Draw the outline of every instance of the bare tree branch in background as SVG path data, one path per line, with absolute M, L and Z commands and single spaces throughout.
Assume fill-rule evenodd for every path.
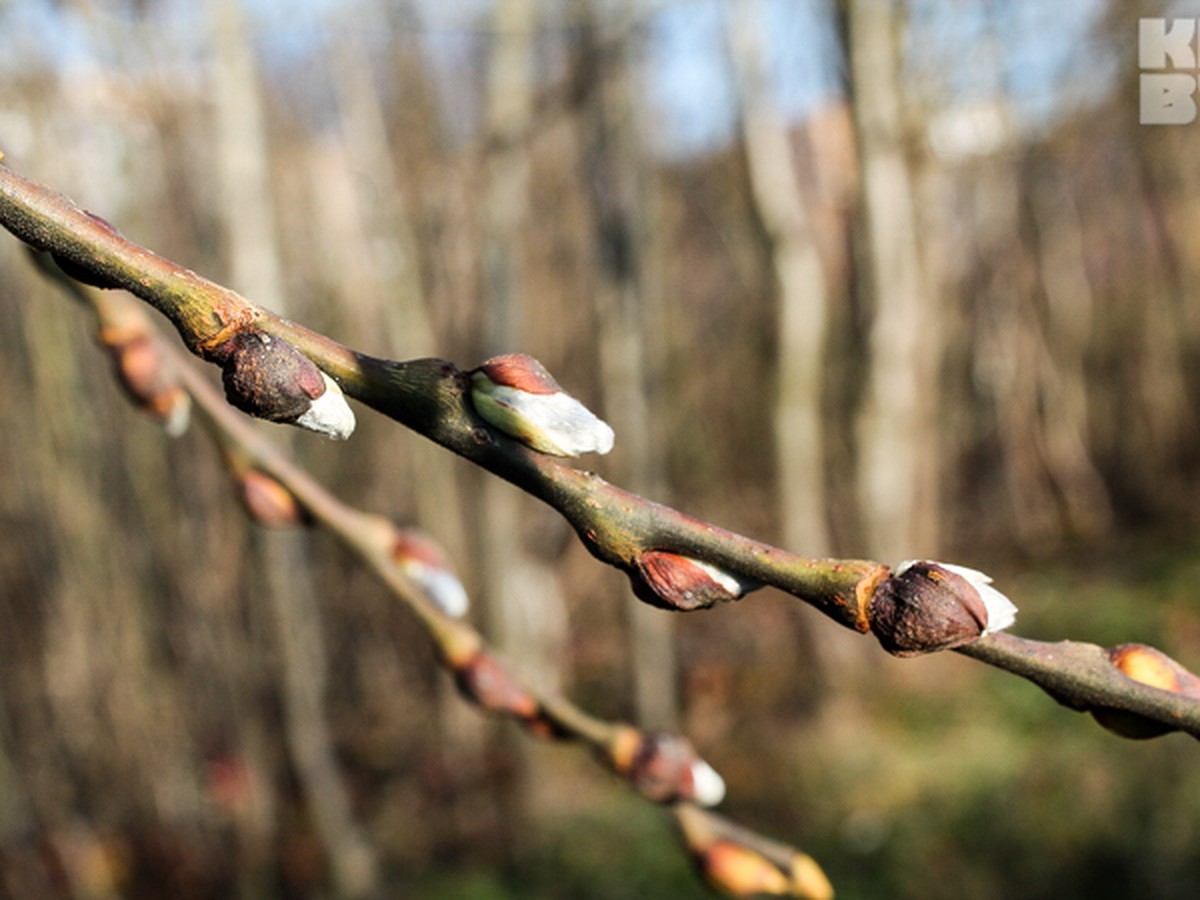
M 924 282 L 924 267 L 918 245 L 914 186 L 905 151 L 905 110 L 899 89 L 900 57 L 898 49 L 903 23 L 900 5 L 851 0 L 845 4 L 845 49 L 850 77 L 862 175 L 863 248 L 868 258 L 872 313 L 866 394 L 860 424 L 861 508 L 872 553 L 890 559 L 917 548 L 932 553 L 938 545 L 939 513 L 937 419 L 941 347 L 937 299 Z
M 637 493 L 660 496 L 666 492 L 664 450 L 658 437 L 662 432 L 661 395 L 661 363 L 670 326 L 659 296 L 645 275 L 646 257 L 654 246 L 648 238 L 645 148 L 638 144 L 634 96 L 636 47 L 633 6 L 627 3 L 614 22 L 603 27 L 597 17 L 583 29 L 575 76 L 579 91 L 594 100 L 582 113 L 582 174 L 591 208 L 596 258 L 600 275 L 597 292 L 601 370 L 607 419 L 625 436 L 619 475 Z M 655 614 L 631 596 L 627 603 L 633 695 L 639 724 L 676 728 L 679 716 L 674 631 L 671 619 Z M 592 0 L 586 0 L 589 14 L 597 13 Z M 625 47 L 619 55 L 608 49 L 613 45 Z
M 756 211 L 768 239 L 778 294 L 778 381 L 775 418 L 775 458 L 780 482 L 778 502 L 782 513 L 784 543 L 807 548 L 816 556 L 833 552 L 828 523 L 822 415 L 823 375 L 826 370 L 826 324 L 829 317 L 830 293 L 797 174 L 795 146 L 783 117 L 772 101 L 762 31 L 766 26 L 762 3 L 748 0 L 735 6 L 730 49 L 737 76 L 742 109 L 742 131 Z
M 264 593 L 280 654 L 280 683 L 290 755 L 320 836 L 328 852 L 338 892 L 349 898 L 368 897 L 377 891 L 377 862 L 374 850 L 350 812 L 350 801 L 340 777 L 324 708 L 328 679 L 325 639 L 311 570 L 303 564 L 312 550 L 304 533 L 267 533 L 257 547 L 265 573 Z M 280 259 L 269 174 L 269 157 L 261 79 L 253 49 L 253 38 L 241 0 L 222 0 L 213 7 L 213 43 L 217 53 L 215 94 L 217 158 L 223 231 L 231 265 L 230 282 L 285 314 L 290 313 Z M 266 828 L 274 817 L 265 815 L 258 824 Z

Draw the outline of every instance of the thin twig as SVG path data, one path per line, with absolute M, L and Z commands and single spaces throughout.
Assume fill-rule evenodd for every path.
M 102 343 L 116 335 L 121 341 L 109 347 L 120 353 L 132 333 L 144 338 L 171 379 L 177 379 L 197 406 L 235 475 L 253 471 L 273 478 L 305 513 L 287 524 L 316 523 L 355 552 L 396 598 L 414 612 L 438 650 L 441 661 L 468 700 L 484 710 L 513 718 L 536 736 L 582 743 L 651 802 L 670 803 L 683 841 L 702 876 L 721 889 L 728 889 L 731 878 L 745 878 L 747 871 L 782 888 L 776 894 L 818 900 L 832 895 L 829 883 L 814 860 L 794 848 L 762 836 L 700 807 L 696 801 L 704 791 L 696 768 L 711 772 L 694 754 L 686 739 L 670 733 L 646 733 L 629 724 L 603 720 L 588 713 L 560 695 L 528 686 L 510 674 L 509 667 L 488 648 L 482 636 L 467 623 L 442 611 L 399 567 L 393 552 L 398 527 L 386 518 L 353 508 L 335 497 L 241 415 L 234 411 L 182 353 L 152 327 L 139 307 L 120 295 L 102 295 L 62 278 L 71 295 L 91 305 L 99 318 Z M 706 805 L 720 799 L 709 795 Z

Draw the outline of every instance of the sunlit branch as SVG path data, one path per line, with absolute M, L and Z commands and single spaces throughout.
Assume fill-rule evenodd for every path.
M 597 718 L 560 695 L 523 684 L 469 624 L 439 608 L 437 600 L 405 574 L 397 553 L 399 529 L 390 519 L 353 508 L 336 498 L 225 402 L 214 386 L 174 347 L 154 330 L 140 308 L 121 296 L 89 292 L 72 281 L 62 282 L 75 297 L 93 306 L 100 321 L 99 340 L 115 356 L 118 374 L 123 376 L 132 340 L 137 340 L 136 362 L 152 375 L 156 391 L 177 398 L 180 389 L 194 402 L 244 492 L 250 514 L 266 527 L 320 525 L 348 547 L 421 622 L 462 694 L 483 711 L 513 718 L 534 736 L 584 744 L 594 756 L 652 802 L 671 804 L 680 825 L 680 834 L 700 874 L 722 890 L 749 871 L 772 873 L 780 895 L 808 898 L 831 897 L 827 879 L 810 857 L 701 809 L 722 800 L 725 783 L 694 751 L 688 741 L 677 734 L 645 732 L 631 725 Z M 135 384 L 122 377 L 122 384 L 138 405 L 169 424 L 173 419 Z
M 923 570 L 921 582 L 879 563 L 861 560 L 810 559 L 725 530 L 616 487 L 597 476 L 522 445 L 487 424 L 472 407 L 470 374 L 443 360 L 390 361 L 367 356 L 268 311 L 126 239 L 111 226 L 57 194 L 0 166 L 0 223 L 34 248 L 50 253 L 68 274 L 92 285 L 125 288 L 168 316 L 190 350 L 206 360 L 227 362 L 230 342 L 251 330 L 270 335 L 294 347 L 340 384 L 344 392 L 538 497 L 559 511 L 571 523 L 592 555 L 628 573 L 639 596 L 670 608 L 692 609 L 739 597 L 751 586 L 770 585 L 798 597 L 850 629 L 874 632 L 888 650 L 904 655 L 950 648 L 1033 681 L 1070 708 L 1094 712 L 1102 721 L 1112 710 L 1148 721 L 1159 731 L 1178 730 L 1200 737 L 1200 700 L 1192 687 L 1152 681 L 1117 667 L 1110 652 L 1091 644 L 1038 642 L 988 630 L 971 590 L 946 591 L 951 581 L 936 564 Z M 1135 737 L 1138 729 L 1113 729 Z

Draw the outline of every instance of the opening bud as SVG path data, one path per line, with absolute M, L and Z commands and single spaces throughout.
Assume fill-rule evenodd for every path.
M 248 414 L 271 421 L 291 424 L 341 440 L 348 438 L 355 428 L 355 417 L 338 385 L 301 352 L 286 341 L 259 330 L 247 330 L 236 335 L 214 353 L 222 361 L 225 392 L 230 403 Z
M 961 566 L 930 561 L 909 561 L 903 563 L 876 588 L 869 607 L 870 627 L 887 651 L 898 656 L 909 656 L 957 647 L 974 641 L 984 634 L 1008 628 L 1015 621 L 1016 607 L 1006 596 L 991 586 L 991 578 L 980 571 Z
M 690 801 L 702 806 L 716 805 L 725 797 L 725 784 L 719 773 L 697 755 L 690 742 L 678 735 L 667 733 L 646 733 L 630 726 L 622 729 L 609 747 L 609 757 L 616 772 L 629 780 L 640 793 L 656 802 Z
M 119 382 L 129 398 L 138 408 L 160 420 L 168 436 L 176 437 L 184 433 L 190 422 L 191 398 L 179 383 L 171 363 L 164 357 L 151 332 L 141 329 L 106 327 L 101 329 L 99 339 L 111 355 Z
M 405 529 L 397 533 L 392 552 L 393 557 L 402 570 L 426 595 L 434 604 L 446 614 L 457 618 L 465 615 L 469 608 L 469 598 L 462 583 L 453 569 L 448 557 L 440 545 L 423 533 L 412 529 Z
M 537 360 L 524 354 L 510 354 L 490 358 L 471 373 L 471 399 L 476 412 L 487 422 L 506 434 L 541 452 L 555 456 L 572 457 L 591 452 L 606 454 L 613 448 L 614 436 L 612 429 L 577 400 L 566 392 Z
M 667 551 L 646 551 L 639 556 L 636 563 L 637 571 L 629 573 L 635 595 L 649 604 L 669 610 L 688 611 L 709 607 L 716 603 L 736 600 L 758 587 L 757 583 L 738 577 L 712 564 Z

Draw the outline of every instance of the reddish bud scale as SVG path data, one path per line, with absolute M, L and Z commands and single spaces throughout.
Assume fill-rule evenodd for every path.
M 493 657 L 483 652 L 479 652 L 464 662 L 454 666 L 453 674 L 459 691 L 486 711 L 511 715 L 523 721 L 537 720 L 541 715 L 540 704 L 526 689 L 516 682 L 507 668 Z
M 1200 679 L 1172 658 L 1158 649 L 1143 644 L 1131 643 L 1115 647 L 1108 651 L 1109 658 L 1117 669 L 1128 678 L 1151 687 L 1200 699 Z M 1121 736 L 1132 739 L 1150 739 L 1178 730 L 1173 726 L 1128 711 L 1104 707 L 1092 710 L 1092 717 L 1105 728 Z
M 536 358 L 523 354 L 506 354 L 488 359 L 477 368 L 495 384 L 513 388 L 527 393 L 548 395 L 562 392 L 562 387 Z
M 717 840 L 695 856 L 697 865 L 704 879 L 717 890 L 734 897 L 771 896 L 785 896 L 791 894 L 789 879 L 781 870 L 761 855 L 746 847 L 728 840 Z
M 310 518 L 293 493 L 276 479 L 256 469 L 249 469 L 242 474 L 240 480 L 240 498 L 247 511 L 256 522 L 267 527 L 289 527 L 309 524 Z
M 393 545 L 392 554 L 394 559 L 401 562 L 411 560 L 436 568 L 448 570 L 452 569 L 449 559 L 440 545 L 430 537 L 413 529 L 403 529 L 397 531 Z
M 166 421 L 181 403 L 188 402 L 186 393 L 175 379 L 173 371 L 154 342 L 150 334 L 140 330 L 104 328 L 99 332 L 99 340 L 110 352 L 118 380 L 132 401 L 140 408 Z
M 646 733 L 634 728 L 624 728 L 610 746 L 609 755 L 615 771 L 629 780 L 636 789 L 650 800 L 661 803 L 694 799 L 695 787 L 694 773 L 700 760 L 687 740 L 677 735 L 666 733 Z
M 119 378 L 130 394 L 142 402 L 146 402 L 162 390 L 166 381 L 164 361 L 147 334 L 136 334 L 123 341 L 116 343 L 105 341 L 111 351 Z
M 742 593 L 737 581 L 730 576 L 721 577 L 713 567 L 706 567 L 693 559 L 674 553 L 654 550 L 643 552 L 636 560 L 636 573 L 630 573 L 631 584 L 636 595 L 645 602 L 663 609 L 682 611 L 691 611 L 709 607 L 717 603 L 737 599 Z

